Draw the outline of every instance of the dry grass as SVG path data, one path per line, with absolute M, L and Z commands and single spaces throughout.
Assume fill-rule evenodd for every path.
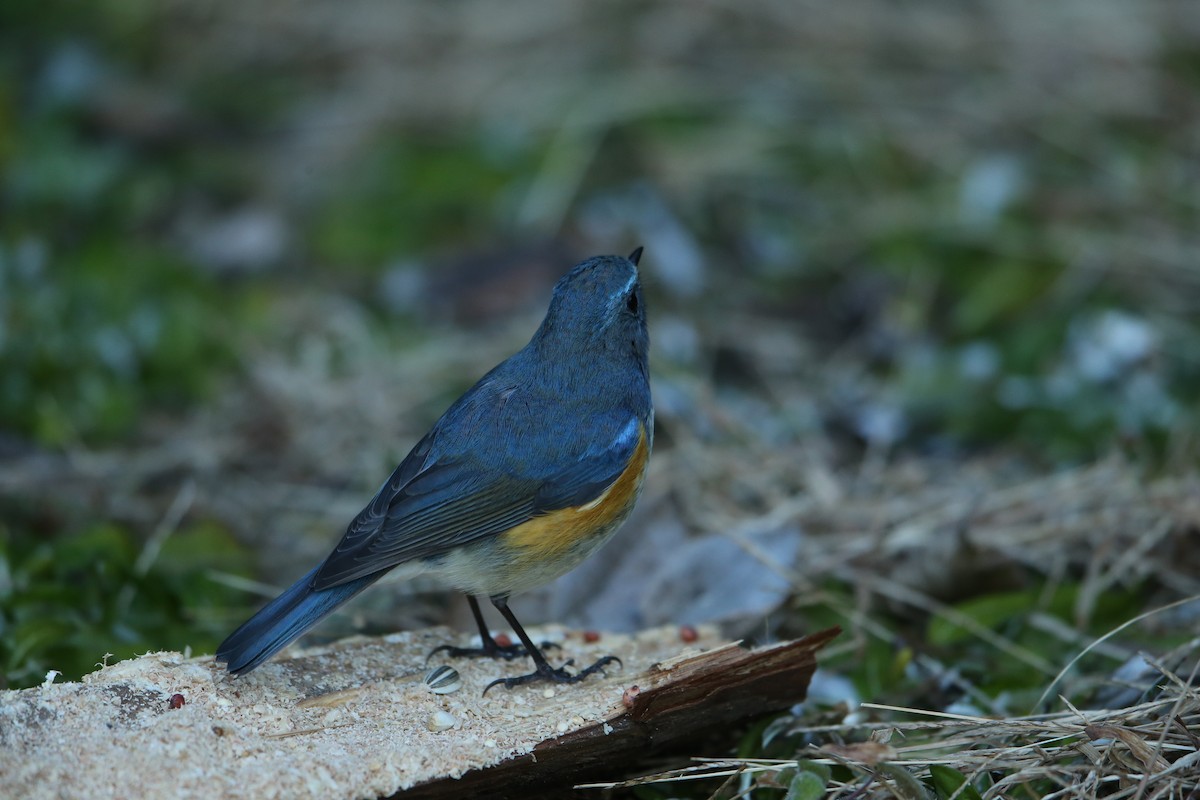
M 922 799 L 931 795 L 918 781 L 930 778 L 930 767 L 949 767 L 964 775 L 969 785 L 949 797 L 1018 798 L 1191 798 L 1200 790 L 1200 694 L 1195 687 L 1196 667 L 1184 677 L 1160 667 L 1161 690 L 1156 699 L 1127 708 L 1067 711 L 1033 716 L 996 719 L 864 703 L 861 710 L 877 718 L 870 721 L 817 727 L 799 725 L 785 731 L 814 741 L 794 759 L 703 759 L 696 765 L 621 783 L 592 785 L 607 788 L 735 777 L 745 791 L 752 786 L 780 786 L 781 773 L 815 764 L 843 767 L 842 776 L 829 781 L 826 797 Z M 1192 642 L 1187 655 L 1195 659 L 1197 642 Z M 914 716 L 929 721 L 893 721 Z M 972 788 L 983 783 L 987 788 L 980 792 Z M 712 796 L 738 796 L 719 792 Z
M 929 722 L 868 722 L 819 727 L 796 727 L 788 731 L 832 744 L 812 745 L 793 759 L 703 759 L 701 764 L 621 783 L 593 785 L 602 788 L 737 776 L 745 785 L 751 777 L 760 786 L 777 786 L 781 771 L 803 769 L 811 763 L 845 767 L 850 777 L 829 781 L 828 798 L 928 798 L 929 793 L 915 781 L 929 777 L 929 766 L 942 765 L 960 772 L 973 785 L 984 779 L 989 787 L 977 794 L 965 789 L 957 796 L 982 796 L 986 798 L 1190 798 L 1200 787 L 1200 741 L 1194 732 L 1200 725 L 1200 696 L 1189 680 L 1164 670 L 1163 697 L 1125 709 L 1073 710 L 1053 714 L 996 720 L 866 703 L 863 709 L 901 716 L 929 717 Z M 860 739 L 869 738 L 852 745 L 836 744 L 840 739 Z

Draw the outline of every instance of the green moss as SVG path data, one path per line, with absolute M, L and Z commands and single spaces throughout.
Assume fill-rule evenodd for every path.
M 40 683 L 48 670 L 60 670 L 66 679 L 76 679 L 106 660 L 121 660 L 143 652 L 164 649 L 211 652 L 230 626 L 229 617 L 211 610 L 237 608 L 241 594 L 211 579 L 213 571 L 245 572 L 250 568 L 250 557 L 223 528 L 209 521 L 197 521 L 171 534 L 155 559 L 145 558 L 142 545 L 128 531 L 112 523 L 99 523 L 50 538 L 36 534 L 31 518 L 0 526 L 0 678 L 7 689 Z
M 60 256 L 27 241 L 24 246 L 0 242 L 0 278 L 6 290 L 0 294 L 0 353 L 5 392 L 0 393 L 0 426 L 54 446 L 79 439 L 91 441 L 107 439 L 127 433 L 148 408 L 183 404 L 207 396 L 215 377 L 232 366 L 231 347 L 223 327 L 236 310 L 211 283 L 164 252 L 135 241 L 95 239 L 77 251 Z

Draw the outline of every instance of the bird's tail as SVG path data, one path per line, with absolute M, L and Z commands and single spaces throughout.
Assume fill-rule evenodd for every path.
M 227 663 L 228 672 L 238 675 L 251 671 L 300 636 L 338 606 L 347 601 L 378 579 L 382 573 L 365 576 L 344 584 L 317 591 L 310 586 L 318 567 L 300 579 L 233 632 L 217 649 L 216 661 Z

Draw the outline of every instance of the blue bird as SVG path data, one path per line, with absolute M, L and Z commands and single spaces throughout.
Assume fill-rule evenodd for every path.
M 236 630 L 218 648 L 216 658 L 237 676 L 253 670 L 340 606 L 397 566 L 430 573 L 467 594 L 482 640 L 481 648 L 438 648 L 456 656 L 532 657 L 535 672 L 489 683 L 511 687 L 540 679 L 572 684 L 616 661 L 611 655 L 574 674 L 552 667 L 507 606 L 510 595 L 542 585 L 571 570 L 607 541 L 629 515 L 641 490 L 653 440 L 653 410 L 649 381 L 646 311 L 637 268 L 642 248 L 627 257 L 597 256 L 577 265 L 556 283 L 547 313 L 528 345 L 482 377 L 448 409 L 403 460 L 349 527 L 329 556 Z M 511 626 L 522 644 L 502 646 L 488 632 L 476 598 L 487 596 Z

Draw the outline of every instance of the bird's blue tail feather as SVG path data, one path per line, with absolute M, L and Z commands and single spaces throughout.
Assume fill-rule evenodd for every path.
M 300 636 L 338 606 L 347 601 L 378 579 L 381 573 L 366 576 L 350 582 L 318 591 L 312 590 L 311 581 L 319 566 L 300 579 L 231 634 L 217 649 L 216 660 L 227 664 L 228 671 L 238 676 L 251 671 Z

